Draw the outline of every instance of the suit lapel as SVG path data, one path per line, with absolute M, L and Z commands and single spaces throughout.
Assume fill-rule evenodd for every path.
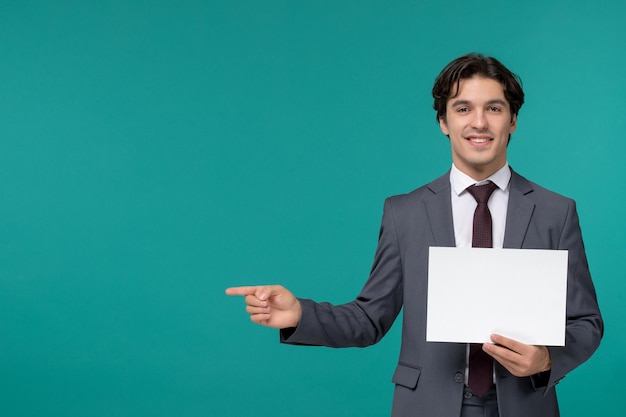
M 433 193 L 432 197 L 425 200 L 425 205 L 432 233 L 433 234 L 436 246 L 445 247 L 455 247 L 455 242 L 451 204 L 449 172 L 428 184 L 429 190 Z
M 531 183 L 511 169 L 511 182 L 503 248 L 521 248 L 535 207 L 534 202 L 526 196 L 534 190 Z M 451 202 L 449 172 L 428 184 L 429 190 L 433 193 L 431 198 L 425 200 L 425 206 L 434 239 L 437 246 L 446 247 L 454 247 L 455 243 Z
M 526 196 L 533 191 L 532 183 L 516 173 L 511 168 L 511 181 L 507 214 L 505 234 L 503 248 L 510 248 L 521 249 L 535 206 L 534 202 Z

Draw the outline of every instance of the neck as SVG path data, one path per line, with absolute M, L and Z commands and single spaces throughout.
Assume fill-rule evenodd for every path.
M 477 182 L 483 181 L 490 177 L 501 169 L 506 165 L 506 160 L 504 163 L 496 168 L 490 167 L 470 167 L 473 169 L 468 169 L 467 167 L 461 166 L 453 162 L 455 167 L 461 172 L 471 178 Z

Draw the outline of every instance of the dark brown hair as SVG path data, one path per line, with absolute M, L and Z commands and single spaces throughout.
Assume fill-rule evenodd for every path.
M 471 78 L 475 76 L 480 76 L 498 81 L 503 85 L 504 93 L 505 97 L 509 103 L 512 115 L 517 115 L 524 102 L 524 93 L 521 84 L 521 79 L 493 57 L 486 57 L 477 53 L 470 53 L 454 60 L 447 65 L 441 72 L 436 79 L 432 91 L 434 102 L 433 107 L 437 114 L 437 121 L 446 116 L 446 108 L 447 102 L 452 96 L 452 91 L 458 91 L 459 84 L 461 80 Z

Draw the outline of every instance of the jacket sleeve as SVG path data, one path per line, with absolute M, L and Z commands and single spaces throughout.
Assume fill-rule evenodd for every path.
M 375 258 L 369 278 L 355 301 L 336 306 L 325 302 L 319 303 L 306 299 L 299 299 L 302 307 L 302 319 L 296 328 L 284 329 L 280 332 L 281 342 L 289 344 L 337 347 L 364 347 L 378 342 L 390 328 L 402 307 L 402 267 L 395 222 L 391 201 L 387 199 L 385 203 L 383 216 Z
M 575 203 L 571 200 L 565 219 L 558 247 L 560 249 L 569 251 L 567 286 L 566 330 L 565 347 L 549 347 L 552 364 L 552 368 L 547 382 L 546 391 L 555 385 L 569 372 L 587 360 L 599 346 L 603 333 L 604 327 L 589 269 L 578 219 Z

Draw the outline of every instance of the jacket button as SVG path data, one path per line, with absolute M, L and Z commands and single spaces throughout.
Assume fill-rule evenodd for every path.
M 463 383 L 464 381 L 464 377 L 463 373 L 459 372 L 457 372 L 454 377 L 455 382 L 459 383 Z

